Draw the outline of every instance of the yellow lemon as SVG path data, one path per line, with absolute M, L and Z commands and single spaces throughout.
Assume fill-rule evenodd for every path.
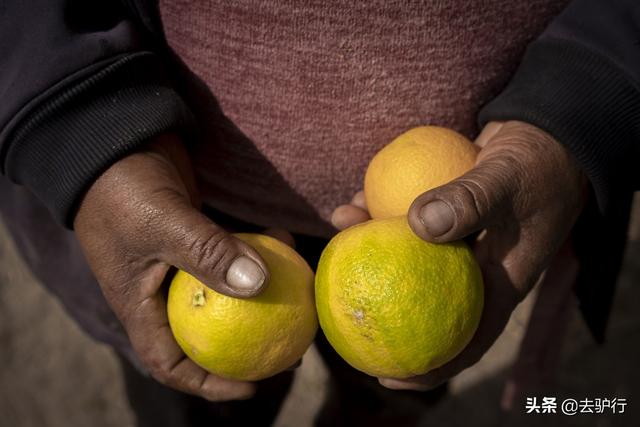
M 462 175 L 474 166 L 478 148 L 462 135 L 452 130 L 434 126 L 425 126 L 412 129 L 399 136 L 375 155 L 371 161 L 365 174 L 364 189 L 367 206 L 372 218 L 384 218 L 401 215 L 406 215 L 411 204 L 415 198 L 426 191 L 444 184 Z
M 457 355 L 470 341 L 478 325 L 483 307 L 483 285 L 481 272 L 472 252 L 464 242 L 433 244 L 423 241 L 412 232 L 405 217 L 393 217 L 359 224 L 337 234 L 323 251 L 316 274 L 316 303 L 321 327 L 332 346 L 350 365 L 372 376 L 402 378 L 423 374 L 442 365 Z
M 283 243 L 269 236 L 253 234 L 234 234 L 239 238 L 255 248 L 265 261 L 269 269 L 270 279 L 267 288 L 258 296 L 248 299 L 232 298 L 215 292 L 184 271 L 179 271 L 173 279 L 169 291 L 167 306 L 170 326 L 178 343 L 187 356 L 207 371 L 226 378 L 253 381 L 269 377 L 288 368 L 300 359 L 313 340 L 318 326 L 314 303 L 313 285 L 314 275 L 307 263 L 296 251 Z

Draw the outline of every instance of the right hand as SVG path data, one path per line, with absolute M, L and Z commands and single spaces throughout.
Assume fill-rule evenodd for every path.
M 484 278 L 484 307 L 480 322 L 474 336 L 465 349 L 450 361 L 424 375 L 402 379 L 380 378 L 381 385 L 394 389 L 417 390 L 432 389 L 477 362 L 492 345 L 504 329 L 516 305 L 526 296 L 566 239 L 581 211 L 587 194 L 587 179 L 578 164 L 565 147 L 544 131 L 530 124 L 517 121 L 501 122 L 489 122 L 475 142 L 481 147 L 474 168 L 455 180 L 426 192 L 416 198 L 408 211 L 408 222 L 415 234 L 424 240 L 435 243 L 451 242 L 465 238 L 470 239 Z M 341 229 L 369 219 L 362 193 L 358 193 L 350 204 L 337 207 L 332 216 L 333 225 Z
M 74 227 L 81 246 L 109 304 L 124 326 L 135 351 L 154 378 L 167 386 L 214 401 L 220 401 L 250 398 L 255 392 L 255 384 L 225 379 L 208 373 L 185 356 L 174 339 L 168 323 L 165 298 L 161 286 L 171 265 L 185 270 L 216 291 L 229 296 L 243 298 L 257 295 L 268 283 L 269 273 L 265 263 L 254 249 L 226 232 L 201 213 L 193 175 L 187 153 L 176 135 L 162 135 L 143 149 L 114 163 L 90 187 L 80 205 L 74 221 Z

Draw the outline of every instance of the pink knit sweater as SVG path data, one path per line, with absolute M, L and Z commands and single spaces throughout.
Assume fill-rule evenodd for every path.
M 205 202 L 229 214 L 257 224 L 282 227 L 297 232 L 328 236 L 334 232 L 328 223 L 332 210 L 361 188 L 367 164 L 376 151 L 406 129 L 423 124 L 437 124 L 455 129 L 472 138 L 477 132 L 475 117 L 480 107 L 506 84 L 526 46 L 564 6 L 567 0 L 439 0 L 421 1 L 381 0 L 371 1 L 161 0 L 160 8 L 168 42 L 192 73 L 200 79 L 216 99 L 218 107 L 200 107 L 205 140 L 194 157 L 199 181 Z

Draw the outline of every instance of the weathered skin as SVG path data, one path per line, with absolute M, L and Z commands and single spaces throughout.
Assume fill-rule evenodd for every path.
M 466 349 L 450 362 L 424 375 L 404 380 L 381 378 L 380 382 L 389 388 L 423 390 L 432 388 L 477 362 L 499 336 L 516 306 L 528 293 L 567 237 L 583 207 L 586 196 L 587 180 L 575 161 L 561 145 L 545 132 L 527 123 L 513 121 L 504 123 L 490 122 L 475 141 L 481 148 L 474 169 L 450 183 L 422 194 L 414 202 L 409 211 L 409 222 L 414 232 L 423 239 L 434 243 L 455 241 L 484 230 L 474 242 L 474 250 L 483 272 L 485 287 L 485 304 L 483 314 L 476 334 Z M 351 204 L 341 206 L 334 211 L 332 222 L 340 229 L 369 218 L 361 195 L 357 194 Z M 425 213 L 423 209 L 429 202 L 435 202 L 435 209 Z
M 144 149 L 119 160 L 103 173 L 89 189 L 80 206 L 74 224 L 78 239 L 108 302 L 124 326 L 135 351 L 154 377 L 162 383 L 185 392 L 199 395 L 210 400 L 227 400 L 248 398 L 256 391 L 253 383 L 228 380 L 209 374 L 186 357 L 172 336 L 168 323 L 165 299 L 161 291 L 161 284 L 172 265 L 188 272 L 218 292 L 235 297 L 248 297 L 259 293 L 268 281 L 268 270 L 265 263 L 255 250 L 213 223 L 198 210 L 198 196 L 189 160 L 185 150 L 176 136 L 166 135 L 159 138 Z M 243 256 L 253 260 L 262 271 L 263 277 L 254 288 L 235 288 L 229 282 L 228 270 L 235 260 Z

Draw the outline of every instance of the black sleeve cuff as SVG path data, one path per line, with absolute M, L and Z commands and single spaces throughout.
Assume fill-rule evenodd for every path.
M 9 147 L 4 158 L 5 173 L 12 181 L 26 186 L 45 203 L 57 220 L 71 228 L 76 207 L 82 194 L 104 169 L 154 136 L 167 131 L 189 132 L 193 120 L 190 112 L 181 98 L 172 88 L 163 66 L 153 53 L 143 52 L 123 56 L 89 77 L 63 88 L 43 102 L 18 124 L 7 141 Z
M 624 70 L 605 57 L 575 43 L 557 39 L 542 39 L 530 45 L 516 74 L 503 92 L 480 111 L 479 120 L 481 126 L 492 120 L 520 120 L 534 125 L 546 131 L 569 149 L 581 165 L 593 185 L 600 209 L 606 213 L 612 192 L 631 191 L 638 183 L 637 168 L 633 167 L 632 161 L 638 159 L 638 142 L 640 138 L 640 90 Z

